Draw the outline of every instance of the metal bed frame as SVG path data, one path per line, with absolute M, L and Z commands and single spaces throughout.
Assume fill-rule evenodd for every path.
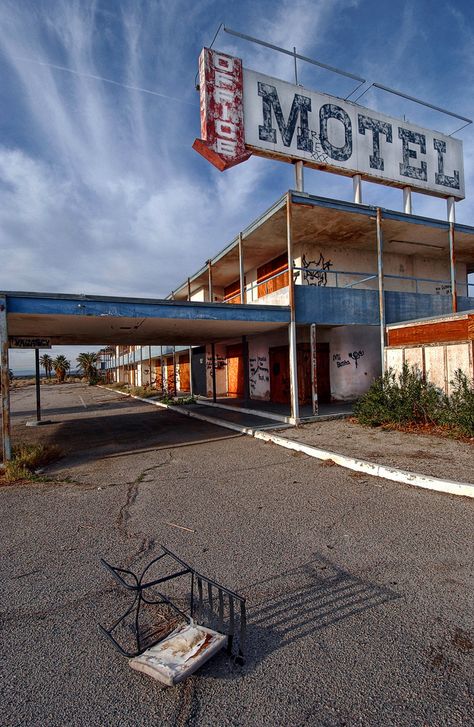
M 220 633 L 227 635 L 227 653 L 237 664 L 243 664 L 246 635 L 246 613 L 245 598 L 201 574 L 162 544 L 161 553 L 149 563 L 139 577 L 129 569 L 113 566 L 101 558 L 101 563 L 108 571 L 122 588 L 134 594 L 132 603 L 120 617 L 110 628 L 98 625 L 101 633 L 109 639 L 117 650 L 124 656 L 132 658 L 141 654 L 167 637 L 180 620 L 213 628 Z M 156 630 L 152 633 L 141 625 L 141 617 L 144 605 L 154 606 L 163 604 L 177 615 L 174 619 L 158 614 L 163 624 L 169 626 L 168 632 L 153 639 Z M 179 608 L 177 604 L 163 593 L 157 587 L 166 582 L 184 578 L 188 580 L 187 609 Z M 134 651 L 126 650 L 116 638 L 114 632 L 128 617 L 134 620 L 131 626 L 136 646 Z M 168 557 L 173 565 L 177 564 L 181 569 L 148 581 L 144 578 L 153 565 Z M 129 577 L 130 582 L 125 581 L 124 575 Z

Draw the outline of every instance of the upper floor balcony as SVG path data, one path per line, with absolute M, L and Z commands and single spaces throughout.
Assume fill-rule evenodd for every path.
M 296 192 L 289 192 L 173 294 L 176 299 L 200 299 L 216 302 L 270 305 L 289 305 L 288 240 L 292 251 L 296 318 L 300 322 L 340 325 L 353 323 L 370 324 L 379 322 L 377 233 L 376 229 L 377 209 L 370 206 L 326 199 Z M 453 306 L 452 283 L 455 279 L 458 310 L 474 308 L 474 228 L 456 224 L 452 232 L 448 222 L 381 209 L 383 282 L 386 321 L 393 322 L 450 312 Z

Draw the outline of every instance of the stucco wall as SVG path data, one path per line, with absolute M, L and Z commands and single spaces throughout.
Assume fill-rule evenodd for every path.
M 463 342 L 461 343 L 430 345 L 401 348 L 385 348 L 385 354 L 386 366 L 392 368 L 397 374 L 401 371 L 404 361 L 410 366 L 416 365 L 420 371 L 426 375 L 427 379 L 433 383 L 444 392 L 449 394 L 452 390 L 452 382 L 456 369 L 461 369 L 470 380 L 474 377 L 473 364 L 473 342 Z
M 378 327 L 372 326 L 343 326 L 329 329 L 326 340 L 329 340 L 330 352 L 330 378 L 332 398 L 339 400 L 353 400 L 367 391 L 374 379 L 381 374 L 380 336 Z M 321 335 L 318 340 L 324 340 Z

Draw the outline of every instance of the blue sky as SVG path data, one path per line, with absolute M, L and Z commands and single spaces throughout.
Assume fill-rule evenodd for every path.
M 474 6 L 466 0 L 438 4 L 430 0 L 305 0 L 245 1 L 224 4 L 209 0 L 162 2 L 158 0 L 32 0 L 2 0 L 0 7 L 0 289 L 164 297 L 293 184 L 292 166 L 256 158 L 221 174 L 190 148 L 199 131 L 199 98 L 194 86 L 199 51 L 211 42 L 219 23 L 318 59 L 472 117 L 474 113 Z M 245 66 L 292 81 L 292 59 L 220 32 L 214 47 L 241 57 Z M 458 127 L 455 120 L 378 91 L 365 94 L 363 105 L 448 133 Z M 472 126 L 458 135 L 464 140 L 466 199 L 457 206 L 457 220 L 473 225 L 474 144 Z M 300 63 L 300 84 L 345 97 L 353 87 L 354 82 Z M 305 171 L 306 191 L 351 200 L 351 180 L 321 172 Z M 401 191 L 365 183 L 363 201 L 401 209 Z M 445 201 L 414 194 L 414 212 L 445 218 Z M 27 360 L 15 354 L 14 366 Z

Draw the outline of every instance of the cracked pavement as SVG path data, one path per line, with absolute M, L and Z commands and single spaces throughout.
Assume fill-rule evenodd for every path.
M 473 502 L 352 473 L 293 452 L 100 389 L 70 384 L 42 389 L 46 415 L 55 423 L 35 430 L 23 426 L 34 405 L 33 390 L 13 392 L 14 438 L 58 442 L 66 455 L 47 471 L 48 481 L 1 488 L 2 512 L 1 614 L 2 620 L 2 725 L 233 725 L 285 725 L 429 727 L 474 725 Z M 221 653 L 180 686 L 167 689 L 128 668 L 127 662 L 98 634 L 97 623 L 111 623 L 125 601 L 98 560 L 140 569 L 152 558 L 161 542 L 207 575 L 248 597 L 248 647 L 245 667 L 235 666 Z

